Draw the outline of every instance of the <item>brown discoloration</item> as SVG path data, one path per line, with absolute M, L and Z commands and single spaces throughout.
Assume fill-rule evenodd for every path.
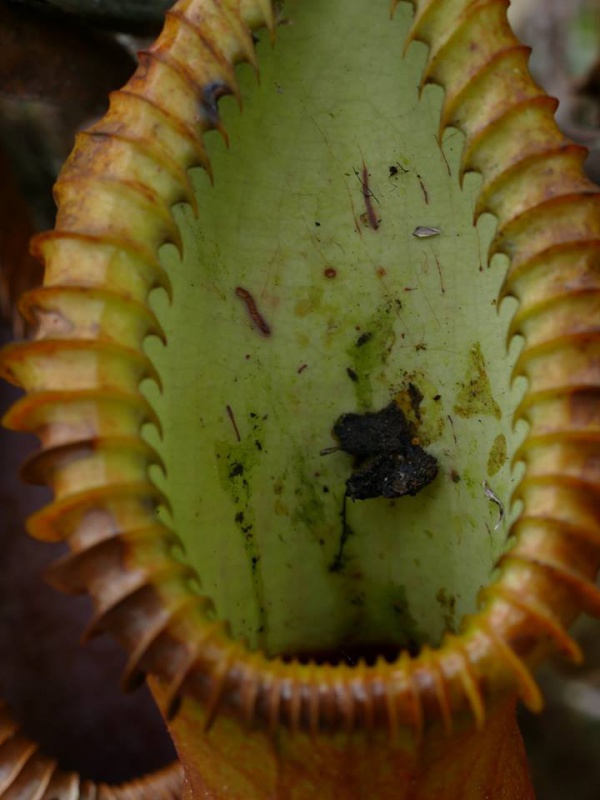
M 251 319 L 255 326 L 263 335 L 267 337 L 271 335 L 271 328 L 257 309 L 256 303 L 253 297 L 249 291 L 239 286 L 235 290 L 236 296 L 240 297 L 245 304 Z
M 417 421 L 421 422 L 421 417 L 420 406 L 423 399 L 423 394 L 417 386 L 411 382 L 408 386 L 408 392 L 410 399 L 411 407 L 413 410 Z
M 323 273 L 325 277 L 329 279 L 333 279 L 337 276 L 337 272 L 334 268 L 330 267 L 329 267 L 325 269 Z
M 444 619 L 446 629 L 454 633 L 456 629 L 456 621 L 455 617 L 456 611 L 456 597 L 448 593 L 445 588 L 440 588 L 436 594 L 436 600 L 438 603 Z
M 408 382 L 404 387 L 394 395 L 394 401 L 402 411 L 411 425 L 415 428 L 422 422 L 421 406 L 424 396 L 418 386 L 407 376 Z
M 425 374 L 420 371 L 411 371 L 404 374 L 401 384 L 394 388 L 393 400 L 400 407 L 407 419 L 418 433 L 418 437 L 422 446 L 427 447 L 442 436 L 446 425 L 446 419 L 441 404 L 435 400 L 442 398 L 436 391 L 436 386 L 430 382 Z

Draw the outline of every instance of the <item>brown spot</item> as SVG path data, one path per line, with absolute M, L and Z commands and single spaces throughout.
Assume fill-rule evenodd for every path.
M 414 428 L 420 427 L 422 422 L 421 404 L 425 396 L 414 381 L 409 381 L 407 386 L 395 394 L 394 401 L 403 412 L 407 419 Z M 423 442 L 423 437 L 419 435 L 419 445 Z
M 329 279 L 333 279 L 337 276 L 337 272 L 334 268 L 330 267 L 329 267 L 324 270 L 324 276 Z
M 439 604 L 447 630 L 455 633 L 456 625 L 455 617 L 456 597 L 448 593 L 445 588 L 440 588 L 436 594 L 436 599 Z
M 417 421 L 421 422 L 421 417 L 420 406 L 423 399 L 423 395 L 420 390 L 414 383 L 410 382 L 408 385 L 408 393 L 411 407 L 417 420 Z

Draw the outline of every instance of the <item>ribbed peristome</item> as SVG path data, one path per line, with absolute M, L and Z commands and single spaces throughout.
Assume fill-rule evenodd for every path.
M 36 341 L 12 346 L 3 355 L 3 373 L 28 393 L 6 416 L 6 425 L 38 434 L 42 449 L 27 466 L 28 476 L 50 484 L 56 500 L 29 521 L 30 533 L 44 540 L 67 539 L 72 553 L 54 568 L 54 581 L 69 591 L 89 591 L 97 609 L 88 631 L 111 630 L 131 654 L 124 684 L 133 685 L 145 672 L 157 676 L 167 687 L 167 713 L 174 711 L 182 694 L 205 702 L 209 724 L 221 704 L 250 723 L 312 730 L 359 726 L 394 730 L 409 725 L 419 732 L 428 719 L 441 717 L 450 730 L 454 714 L 470 709 L 478 725 L 485 721 L 487 696 L 516 688 L 529 708 L 540 709 L 542 697 L 528 669 L 555 646 L 577 662 L 582 653 L 564 630 L 580 610 L 600 613 L 600 596 L 594 585 L 600 545 L 600 372 L 600 338 L 596 321 L 600 303 L 600 198 L 582 171 L 585 151 L 565 140 L 552 119 L 556 104 L 531 80 L 527 70 L 528 50 L 517 42 L 506 21 L 507 0 L 412 0 L 416 10 L 411 36 L 430 46 L 423 81 L 441 84 L 446 92 L 440 130 L 453 125 L 466 135 L 461 171 L 477 171 L 483 176 L 476 213 L 491 212 L 499 222 L 491 253 L 506 253 L 511 263 L 502 292 L 519 301 L 510 334 L 523 338 L 515 373 L 527 378 L 527 390 L 515 418 L 526 420 L 530 429 L 516 457 L 526 465 L 516 496 L 523 506 L 512 530 L 514 545 L 501 561 L 498 579 L 485 591 L 480 612 L 465 621 L 461 636 L 447 636 L 438 650 L 424 648 L 417 658 L 403 653 L 395 663 L 328 667 L 269 659 L 230 638 L 226 626 L 213 618 L 210 600 L 197 592 L 194 572 L 174 555 L 178 536 L 155 518 L 156 503 L 168 503 L 149 478 L 149 468 L 161 459 L 140 437 L 143 424 L 160 424 L 139 389 L 140 380 L 158 377 L 143 350 L 144 337 L 163 333 L 147 302 L 150 291 L 170 284 L 156 257 L 161 244 L 180 240 L 170 209 L 176 202 L 194 202 L 186 170 L 197 165 L 211 171 L 203 144 L 204 132 L 220 127 L 216 98 L 225 93 L 238 95 L 234 67 L 240 61 L 256 62 L 251 30 L 275 24 L 270 0 L 181 0 L 168 15 L 163 35 L 141 58 L 139 69 L 124 89 L 112 94 L 109 113 L 80 137 L 55 189 L 59 208 L 55 231 L 36 237 L 34 248 L 46 267 L 44 286 L 27 294 L 23 309 L 37 324 Z
M 42 753 L 37 745 L 24 735 L 4 704 L 0 703 L 0 797 L 4 800 L 142 800 L 147 797 L 156 800 L 179 800 L 182 794 L 183 774 L 178 763 L 143 778 L 120 785 L 111 785 L 82 779 L 77 773 L 60 769 L 56 761 Z

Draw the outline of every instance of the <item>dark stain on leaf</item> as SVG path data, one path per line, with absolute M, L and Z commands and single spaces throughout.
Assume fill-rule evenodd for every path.
M 434 480 L 438 471 L 437 460 L 422 448 L 413 428 L 400 408 L 393 402 L 380 411 L 363 414 L 343 414 L 333 427 L 334 436 L 338 439 L 340 449 L 355 457 L 352 475 L 346 482 L 346 493 L 353 501 L 378 497 L 394 498 L 406 495 L 414 495 Z

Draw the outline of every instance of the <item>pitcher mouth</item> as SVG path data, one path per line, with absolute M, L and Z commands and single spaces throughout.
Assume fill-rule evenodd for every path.
M 341 665 L 354 667 L 360 664 L 371 667 L 375 666 L 380 661 L 392 664 L 398 661 L 401 652 L 407 652 L 412 657 L 417 656 L 421 647 L 415 643 L 410 643 L 405 647 L 401 649 L 396 645 L 382 642 L 366 645 L 350 645 L 346 646 L 340 645 L 336 650 L 317 652 L 304 652 L 285 654 L 280 656 L 282 662 L 288 664 L 297 663 L 304 666 L 312 664 L 319 666 L 329 665 L 335 667 Z
M 498 559 L 498 575 L 483 593 L 481 612 L 464 617 L 460 635 L 446 634 L 439 649 L 410 637 L 393 642 L 372 633 L 376 656 L 369 642 L 348 640 L 351 660 L 327 645 L 272 647 L 273 657 L 231 635 L 215 614 L 212 600 L 198 589 L 195 568 L 174 555 L 179 540 L 169 524 L 169 497 L 158 474 L 167 448 L 147 426 L 167 420 L 158 391 L 138 389 L 146 378 L 160 384 L 157 343 L 145 342 L 148 335 L 162 336 L 167 303 L 148 296 L 158 286 L 169 292 L 180 260 L 173 247 L 155 255 L 165 242 L 182 243 L 171 206 L 194 195 L 187 169 L 210 164 L 201 137 L 209 129 L 222 129 L 215 97 L 223 93 L 239 95 L 233 65 L 256 60 L 250 29 L 275 25 L 270 3 L 250 1 L 234 13 L 212 5 L 200 22 L 196 5 L 184 5 L 169 13 L 165 31 L 126 88 L 112 96 L 110 113 L 81 138 L 56 187 L 59 210 L 56 231 L 37 237 L 34 247 L 46 266 L 46 286 L 24 301 L 39 326 L 36 341 L 6 348 L 1 362 L 4 374 L 29 392 L 7 415 L 6 425 L 36 432 L 43 445 L 28 471 L 51 485 L 57 500 L 29 521 L 30 532 L 41 539 L 68 539 L 72 552 L 54 571 L 54 580 L 70 591 L 89 591 L 97 607 L 89 631 L 111 630 L 131 654 L 124 682 L 130 686 L 147 672 L 166 682 L 166 713 L 172 716 L 184 694 L 202 699 L 207 727 L 218 710 L 273 729 L 280 725 L 312 731 L 359 727 L 397 732 L 401 725 L 420 731 L 427 720 L 441 718 L 450 730 L 454 715 L 470 709 L 478 726 L 484 723 L 487 697 L 517 690 L 532 709 L 541 707 L 540 693 L 528 670 L 555 645 L 576 661 L 582 654 L 563 629 L 582 608 L 599 612 L 599 594 L 592 581 L 598 566 L 595 447 L 599 425 L 596 373 L 598 334 L 590 325 L 597 298 L 598 194 L 581 174 L 582 151 L 567 144 L 551 119 L 552 107 L 526 74 L 527 55 L 506 26 L 504 4 L 476 5 L 452 20 L 420 6 L 409 40 L 421 38 L 431 47 L 423 80 L 440 82 L 446 91 L 441 127 L 456 126 L 467 134 L 461 170 L 481 172 L 484 203 L 475 213 L 491 212 L 499 221 L 491 252 L 506 253 L 512 262 L 501 294 L 516 298 L 520 307 L 508 334 L 524 339 L 514 372 L 528 381 L 524 397 L 513 417 L 528 423 L 528 432 L 515 457 L 526 466 L 514 496 L 522 507 L 511 528 L 514 546 Z M 370 380 L 369 341 L 389 356 L 399 308 L 386 296 L 386 268 L 374 265 L 371 292 L 387 298 L 360 326 L 346 314 L 332 319 L 324 334 L 341 329 L 348 338 L 345 389 L 356 403 L 340 405 L 330 390 L 314 412 L 319 434 L 306 433 L 300 407 L 296 405 L 299 436 L 316 436 L 310 452 L 318 462 L 323 434 L 341 413 L 375 411 L 391 400 L 388 380 L 382 401 Z M 267 422 L 240 392 L 221 402 L 219 440 L 214 443 L 213 482 L 231 493 L 230 531 L 243 532 L 250 506 L 245 471 L 265 448 L 256 427 Z M 218 269 L 208 305 L 222 315 L 247 314 L 233 334 L 242 340 L 239 372 L 276 340 L 271 324 L 238 274 L 221 306 Z M 491 392 L 475 392 L 488 378 L 481 349 L 473 342 L 467 353 L 468 377 L 452 401 L 457 414 L 475 411 L 500 423 L 501 412 Z M 373 504 L 388 484 L 377 470 L 398 471 L 398 447 L 384 455 L 394 464 L 360 460 L 352 466 L 360 481 L 336 484 L 339 497 Z M 307 335 L 303 322 L 317 305 L 329 302 L 333 266 L 319 267 L 318 298 L 310 280 L 301 286 L 306 295 L 293 298 L 292 335 Z M 355 215 L 352 236 L 383 237 L 362 160 L 357 184 L 365 216 Z M 481 504 L 504 506 L 496 491 L 482 480 L 477 485 Z M 437 491 L 431 461 L 417 504 Z M 313 521 L 324 504 L 311 496 L 304 515 Z M 433 261 L 428 265 L 441 297 L 448 290 Z M 345 530 L 337 540 L 330 536 L 328 565 L 334 564 Z M 442 472 L 447 486 L 457 486 L 459 476 L 449 463 Z M 202 344 L 205 357 L 217 362 L 209 331 Z M 274 315 L 282 297 L 267 292 L 262 296 Z M 293 365 L 294 381 L 311 377 L 303 362 Z M 421 391 L 433 420 L 437 393 Z M 252 536 L 246 536 L 247 554 L 254 567 L 258 563 Z M 411 393 L 412 373 L 391 395 Z M 349 465 L 338 460 L 332 470 L 339 477 Z M 464 37 L 482 44 L 462 51 Z M 192 214 L 186 207 L 174 213 L 181 219 Z M 165 390 L 177 393 L 177 383 L 165 382 Z M 275 512 L 287 513 L 281 496 Z M 277 497 L 277 476 L 269 479 Z M 218 392 L 206 392 L 206 405 Z M 278 369 L 290 367 L 281 356 Z

